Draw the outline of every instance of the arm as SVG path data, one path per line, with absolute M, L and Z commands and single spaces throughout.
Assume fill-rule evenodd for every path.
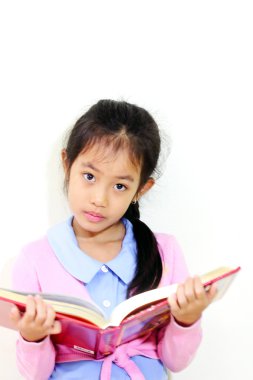
M 200 314 L 194 316 L 190 323 L 183 323 L 184 315 L 178 318 L 179 315 L 176 310 L 177 298 L 174 298 L 174 306 L 171 305 L 171 323 L 166 327 L 162 328 L 158 335 L 158 355 L 168 369 L 174 372 L 182 370 L 191 362 L 200 343 L 202 335 L 200 320 Z M 186 264 L 180 248 L 175 239 L 170 237 L 160 245 L 161 254 L 166 267 L 168 268 L 168 275 L 165 272 L 166 280 L 163 279 L 163 285 L 170 283 L 184 283 L 188 276 L 188 272 Z M 176 320 L 177 317 L 178 323 Z
M 27 380 L 45 380 L 49 378 L 55 366 L 55 350 L 49 336 L 37 343 L 38 342 L 27 341 L 19 334 L 17 342 L 17 348 L 16 352 L 17 356 L 17 365 L 20 372 Z M 40 287 L 32 261 L 26 255 L 25 249 L 19 256 L 14 265 L 12 273 L 12 286 L 14 289 L 23 291 L 40 292 Z M 18 311 L 14 309 L 14 319 L 16 318 L 17 323 L 20 323 Z
M 55 350 L 49 336 L 39 343 L 35 342 L 27 342 L 19 335 L 17 342 L 17 347 L 16 351 L 17 357 L 17 366 L 20 373 L 25 379 L 30 380 L 47 380 L 50 376 L 53 371 L 55 363 Z
M 202 333 L 201 326 L 199 321 L 192 325 L 188 327 L 183 327 L 178 324 L 172 316 L 171 321 L 169 325 L 165 328 L 161 329 L 159 333 L 158 340 L 158 354 L 160 358 L 166 367 L 172 371 L 177 372 L 182 370 L 188 366 L 194 357 L 202 338 Z
M 191 361 L 200 343 L 201 337 L 200 320 L 203 310 L 211 303 L 213 298 L 215 295 L 215 286 L 212 286 L 208 292 L 206 292 L 198 277 L 193 278 L 188 278 L 184 283 L 179 285 L 176 294 L 174 294 L 169 297 L 169 301 L 172 318 L 170 325 L 163 331 L 163 336 L 160 336 L 160 344 L 159 348 L 162 359 L 167 366 L 169 368 L 175 372 L 185 368 Z

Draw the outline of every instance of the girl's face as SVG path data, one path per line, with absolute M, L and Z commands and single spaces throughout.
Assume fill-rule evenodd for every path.
M 142 195 L 152 186 L 154 181 L 151 178 L 142 189 L 138 191 L 140 179 L 141 168 L 135 165 L 130 161 L 127 149 L 122 149 L 116 154 L 109 148 L 105 150 L 104 146 L 100 148 L 96 145 L 78 156 L 72 165 L 70 169 L 68 181 L 68 199 L 70 208 L 74 216 L 74 223 L 83 237 L 90 236 L 109 229 L 111 227 L 117 225 L 132 201 L 138 198 L 138 194 Z M 66 152 L 63 150 L 63 161 L 66 175 L 68 170 Z

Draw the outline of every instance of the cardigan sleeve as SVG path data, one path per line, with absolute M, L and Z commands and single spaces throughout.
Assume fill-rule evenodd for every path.
M 28 342 L 23 339 L 19 333 L 17 341 L 16 352 L 17 366 L 19 371 L 24 378 L 28 380 L 47 380 L 53 371 L 55 364 L 55 355 L 56 357 L 55 349 L 51 341 L 49 336 L 39 343 L 33 342 Z M 27 254 L 26 249 L 24 249 L 18 257 L 14 264 L 12 272 L 12 287 L 17 290 L 31 292 L 40 292 L 40 287 L 35 268 L 31 259 Z
M 167 368 L 174 372 L 180 371 L 187 367 L 193 358 L 199 346 L 202 337 L 202 333 L 200 320 L 188 327 L 183 327 L 178 324 L 172 316 L 171 319 L 170 324 L 159 331 L 157 351 L 159 357 Z M 160 239 L 158 238 L 159 247 L 162 259 L 164 263 L 165 272 L 162 281 L 162 285 L 183 282 L 189 275 L 183 254 L 179 245 L 174 237 L 167 235 L 163 235 Z
M 170 323 L 168 327 L 163 329 L 159 332 L 158 345 L 158 355 L 166 367 L 173 372 L 177 372 L 182 370 L 186 368 L 190 363 L 194 357 L 200 343 L 202 335 L 200 321 L 198 321 L 194 324 L 189 327 L 182 327 L 176 323 L 176 321 L 172 318 Z

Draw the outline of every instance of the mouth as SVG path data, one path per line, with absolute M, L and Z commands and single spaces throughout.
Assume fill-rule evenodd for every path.
M 98 213 L 93 212 L 89 212 L 85 211 L 84 213 L 87 219 L 92 222 L 98 222 L 104 219 L 106 218 L 102 215 Z

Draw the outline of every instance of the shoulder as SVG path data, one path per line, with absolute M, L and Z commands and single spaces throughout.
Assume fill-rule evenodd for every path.
M 30 242 L 22 247 L 19 256 L 21 258 L 26 259 L 32 262 L 35 260 L 45 260 L 45 259 L 48 255 L 52 254 L 52 250 L 46 235 L 36 240 Z
M 16 257 L 13 266 L 13 275 L 18 276 L 17 274 L 21 272 L 27 275 L 33 273 L 33 276 L 37 275 L 38 273 L 47 272 L 49 267 L 50 268 L 55 266 L 56 257 L 52 249 L 46 236 L 30 242 L 22 247 L 19 253 Z
M 180 282 L 184 280 L 188 276 L 188 272 L 184 256 L 181 247 L 176 238 L 172 235 L 164 233 L 155 233 L 155 235 L 163 264 L 163 275 L 161 285 L 164 285 L 169 283 Z
M 169 255 L 174 255 L 181 254 L 181 248 L 175 236 L 170 234 L 162 233 L 154 233 L 162 259 L 167 259 L 165 258 Z
M 66 282 L 66 272 L 56 256 L 46 236 L 27 244 L 22 248 L 13 265 L 12 270 L 12 288 L 29 292 L 45 291 L 43 292 L 52 292 L 52 291 L 58 283 L 64 285 Z
M 66 244 L 66 236 L 68 236 L 68 232 L 67 228 L 69 220 L 59 223 L 54 225 L 49 228 L 44 235 L 37 239 L 30 242 L 22 247 L 20 254 L 20 257 L 25 258 L 34 262 L 46 261 L 55 257 L 54 244 L 51 243 L 55 241 L 63 241 L 63 244 Z
M 35 292 L 40 290 L 40 287 L 38 279 L 38 274 L 43 267 L 46 271 L 50 266 L 49 260 L 45 259 L 50 251 L 50 247 L 45 236 L 22 247 L 22 248 L 15 260 L 12 269 L 12 286 L 14 289 L 26 291 L 31 291 Z

